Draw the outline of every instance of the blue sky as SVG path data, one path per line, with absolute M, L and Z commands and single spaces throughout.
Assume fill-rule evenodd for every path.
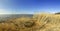
M 0 0 L 0 14 L 33 14 L 37 12 L 50 12 L 48 13 L 60 12 L 60 0 Z

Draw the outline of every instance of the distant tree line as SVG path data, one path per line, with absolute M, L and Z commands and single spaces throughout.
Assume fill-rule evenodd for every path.
M 58 13 L 54 13 L 56 14 L 60 14 L 60 12 L 56 12 Z

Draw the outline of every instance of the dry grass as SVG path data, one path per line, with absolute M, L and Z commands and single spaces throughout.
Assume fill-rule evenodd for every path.
M 42 31 L 60 31 L 60 15 L 56 14 L 57 15 L 53 14 L 37 14 L 37 16 L 32 17 L 38 20 L 37 21 L 41 22 L 39 23 L 42 24 L 42 29 L 39 30 Z M 43 25 L 44 25 L 44 26 L 43 27 Z
M 9 21 L 7 21 L 0 23 L 0 31 L 60 31 L 60 15 L 48 14 L 35 14 L 32 18 L 26 17 L 17 18 L 13 19 L 9 19 Z

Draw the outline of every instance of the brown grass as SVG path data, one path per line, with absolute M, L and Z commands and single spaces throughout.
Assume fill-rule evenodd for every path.
M 60 15 L 48 14 L 35 14 L 32 18 L 26 17 L 17 18 L 13 19 L 9 19 L 9 21 L 7 21 L 0 23 L 0 31 L 60 31 Z

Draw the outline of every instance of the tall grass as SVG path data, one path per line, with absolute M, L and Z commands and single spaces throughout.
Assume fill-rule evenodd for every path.
M 35 15 L 31 18 L 27 17 L 23 17 L 12 19 L 13 18 L 9 19 L 9 21 L 1 22 L 0 25 L 0 31 L 60 31 L 60 15 L 50 14 L 33 14 Z
M 42 27 L 43 28 L 39 30 L 42 31 L 60 31 L 60 14 L 35 14 L 33 18 L 37 19 L 37 21 L 39 21 Z

